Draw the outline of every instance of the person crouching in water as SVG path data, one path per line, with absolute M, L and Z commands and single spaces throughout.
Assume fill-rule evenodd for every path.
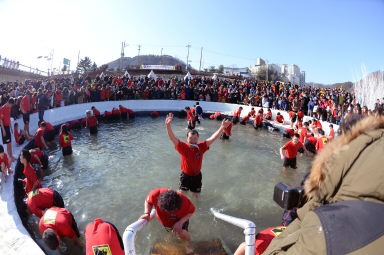
M 235 125 L 234 121 L 233 123 L 234 119 L 233 118 L 231 122 L 226 128 L 222 130 L 222 135 L 221 133 L 220 139 L 225 140 L 229 139 L 229 138 L 231 135 L 231 130 L 234 124 Z
M 190 239 L 190 235 L 188 231 L 189 220 L 195 211 L 195 207 L 191 201 L 184 195 L 176 191 L 164 188 L 159 188 L 151 191 L 146 198 L 145 203 L 144 214 L 138 219 L 144 219 L 148 221 L 151 219 L 150 214 L 153 207 L 155 207 L 157 217 L 162 224 L 166 229 L 166 230 L 171 231 L 175 234 L 182 240 L 186 242 L 186 250 L 188 254 L 193 251 L 188 247 L 188 243 Z
M 10 161 L 8 159 L 7 155 L 4 151 L 4 148 L 1 144 L 0 146 L 0 162 L 2 174 L 3 174 L 3 178 L 2 178 L 6 183 L 6 179 L 8 175 L 9 174 L 13 173 L 13 170 L 11 170 L 10 165 Z
M 18 123 L 15 123 L 14 126 L 14 132 L 15 142 L 19 145 L 23 144 L 25 140 L 31 141 L 33 138 L 28 135 L 25 131 L 21 129 L 19 133 Z
M 73 140 L 74 139 L 72 135 L 68 130 L 68 126 L 64 124 L 63 126 L 62 124 L 61 131 L 59 137 L 59 145 L 62 149 L 63 156 L 70 155 L 71 155 L 73 151 L 72 152 L 71 140 Z
M 188 128 L 188 129 L 193 130 L 195 128 L 196 122 L 196 118 L 192 112 L 190 108 L 191 107 L 185 107 L 185 111 L 187 112 Z
M 249 114 L 247 115 L 241 119 L 240 124 L 242 125 L 246 125 L 246 122 L 247 124 L 250 119 L 251 115 L 252 114 Z
M 98 130 L 97 126 L 98 122 L 97 117 L 96 119 L 95 115 L 92 115 L 90 110 L 87 110 L 86 113 L 86 128 L 89 128 L 90 132 L 90 134 L 97 134 Z

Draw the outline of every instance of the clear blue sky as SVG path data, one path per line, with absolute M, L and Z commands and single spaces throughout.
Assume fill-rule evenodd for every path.
M 18 59 L 21 63 L 40 66 L 46 70 L 48 65 L 45 61 L 35 59 L 40 55 L 47 55 L 54 48 L 54 66 L 59 67 L 64 56 L 72 60 L 72 70 L 77 62 L 78 50 L 81 57 L 88 56 L 99 65 L 119 58 L 121 42 L 125 40 L 129 45 L 126 49 L 126 56 L 136 56 L 138 43 L 142 45 L 141 54 L 159 54 L 162 47 L 164 54 L 172 55 L 186 61 L 187 49 L 184 45 L 191 44 L 190 60 L 193 67 L 199 68 L 200 48 L 203 47 L 203 66 L 219 65 L 243 67 L 255 64 L 257 56 L 267 59 L 269 63 L 286 64 L 296 64 L 306 72 L 307 81 L 326 83 L 352 81 L 362 76 L 362 64 L 369 72 L 384 69 L 384 0 L 325 0 L 319 1 L 271 0 L 259 1 L 197 0 L 191 1 L 163 0 L 145 1 L 53 0 L 0 0 L 1 33 L 0 46 L 0 55 Z

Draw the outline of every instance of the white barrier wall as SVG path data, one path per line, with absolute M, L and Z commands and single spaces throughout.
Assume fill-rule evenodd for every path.
M 7 182 L 1 184 L 0 217 L 0 254 L 29 254 L 35 255 L 45 254 L 33 240 L 25 229 L 17 212 L 14 202 L 14 198 L 13 175 L 8 177 Z M 107 110 L 111 111 L 113 107 L 118 108 L 120 104 L 125 107 L 131 109 L 136 112 L 145 111 L 178 111 L 182 110 L 187 106 L 192 106 L 196 101 L 168 100 L 128 100 L 124 101 L 115 101 L 97 102 L 73 105 L 51 109 L 45 111 L 44 119 L 53 125 L 57 125 L 62 123 L 76 119 L 85 118 L 85 110 L 90 110 L 93 105 L 102 113 Z M 251 106 L 200 101 L 204 112 L 220 112 L 224 114 L 230 115 L 241 106 L 243 107 L 242 116 L 244 116 L 251 110 Z M 30 125 L 30 133 L 33 134 L 37 131 L 38 117 L 38 113 L 31 114 Z M 13 135 L 12 133 L 13 151 L 14 156 L 19 155 L 23 146 L 16 146 Z M 327 136 L 329 132 L 329 123 L 322 122 L 323 128 Z M 287 112 L 279 111 L 287 122 L 289 117 Z M 23 130 L 24 126 L 22 119 L 18 119 L 19 128 Z M 274 119 L 278 111 L 272 110 Z M 14 169 L 16 162 L 14 162 L 11 169 Z M 278 125 L 282 128 L 289 127 L 282 125 Z M 304 121 L 312 118 L 305 117 Z M 334 124 L 335 132 L 338 127 Z M 260 107 L 255 107 L 256 112 Z

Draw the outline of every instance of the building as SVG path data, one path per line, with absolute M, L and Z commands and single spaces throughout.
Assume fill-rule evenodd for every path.
M 305 86 L 306 85 L 305 80 L 305 71 L 301 71 L 300 82 L 300 86 Z

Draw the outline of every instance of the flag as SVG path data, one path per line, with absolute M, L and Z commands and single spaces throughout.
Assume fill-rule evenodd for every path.
M 63 60 L 63 64 L 65 65 L 69 65 L 70 64 L 70 60 L 65 58 Z

